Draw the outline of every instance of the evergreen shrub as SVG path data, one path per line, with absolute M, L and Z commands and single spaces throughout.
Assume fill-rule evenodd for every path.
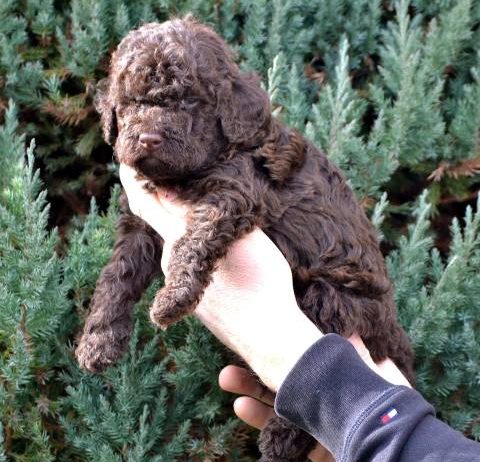
M 111 151 L 103 142 L 93 104 L 96 83 L 106 75 L 110 53 L 129 30 L 146 21 L 160 21 L 190 12 L 213 26 L 233 47 L 243 68 L 257 70 L 270 96 L 276 116 L 305 133 L 344 170 L 354 190 L 378 229 L 395 289 L 400 318 L 412 339 L 417 359 L 418 388 L 436 407 L 440 417 L 471 438 L 480 439 L 480 214 L 477 203 L 480 163 L 480 0 L 270 0 L 66 0 L 1 0 L 0 11 L 0 461 L 253 461 L 252 433 L 231 416 L 231 398 L 217 390 L 217 373 L 226 360 L 223 348 L 191 318 L 162 333 L 154 331 L 145 313 L 155 286 L 137 306 L 135 334 L 125 359 L 101 376 L 80 371 L 71 355 L 98 275 L 112 249 L 119 188 Z

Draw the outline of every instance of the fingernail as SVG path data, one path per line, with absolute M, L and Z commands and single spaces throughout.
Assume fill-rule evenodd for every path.
M 173 201 L 178 197 L 178 193 L 174 190 L 173 189 L 169 189 L 164 191 L 164 195 L 165 199 L 172 201 Z

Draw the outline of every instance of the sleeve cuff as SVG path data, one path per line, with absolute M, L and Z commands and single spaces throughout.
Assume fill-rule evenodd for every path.
M 342 454 L 356 452 L 354 447 L 358 442 L 359 434 L 365 436 L 385 426 L 381 418 L 389 420 L 388 413 L 392 413 L 392 423 L 402 411 L 403 416 L 412 416 L 401 407 L 409 404 L 413 392 L 418 400 L 413 401 L 418 410 L 419 402 L 423 407 L 422 416 L 434 410 L 419 394 L 406 387 L 396 386 L 386 381 L 370 369 L 361 359 L 352 345 L 344 338 L 335 334 L 328 334 L 313 344 L 302 356 L 281 385 L 275 400 L 275 411 L 282 417 L 292 422 L 312 435 L 338 459 L 342 461 Z M 404 393 L 408 393 L 406 399 L 401 398 Z M 359 460 L 349 458 L 345 460 Z

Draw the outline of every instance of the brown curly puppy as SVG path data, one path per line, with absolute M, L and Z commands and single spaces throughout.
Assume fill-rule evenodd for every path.
M 227 45 L 214 31 L 190 18 L 173 20 L 160 24 L 148 24 L 126 35 L 113 55 L 110 74 L 104 94 L 100 94 L 98 104 L 106 140 L 114 146 L 117 160 L 133 167 L 154 186 L 175 188 L 180 198 L 192 205 L 187 232 L 174 246 L 165 287 L 158 292 L 151 310 L 151 319 L 160 326 L 167 326 L 194 310 L 211 278 L 216 262 L 226 254 L 230 244 L 256 226 L 262 228 L 281 250 L 292 268 L 295 291 L 299 306 L 323 332 L 336 332 L 346 336 L 358 332 L 377 361 L 390 356 L 408 377 L 412 379 L 412 353 L 407 337 L 397 321 L 391 287 L 374 230 L 338 168 L 321 152 L 300 134 L 272 118 L 268 95 L 259 85 L 259 79 L 255 74 L 241 72 L 233 60 Z M 130 213 L 125 200 L 114 253 L 99 279 L 92 301 L 92 309 L 76 354 L 80 364 L 89 370 L 98 371 L 115 362 L 125 350 L 132 327 L 132 307 L 159 271 L 162 241 L 148 225 Z M 262 462 L 303 461 L 314 443 L 313 438 L 275 417 L 261 434 Z

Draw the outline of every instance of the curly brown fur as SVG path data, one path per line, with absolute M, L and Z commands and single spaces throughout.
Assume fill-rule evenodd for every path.
M 262 454 L 260 462 L 289 462 L 293 460 L 301 462 L 305 462 L 307 459 L 306 455 L 315 448 L 316 442 L 312 437 L 302 430 L 289 422 L 277 416 L 271 418 L 262 432 L 262 436 L 259 442 L 259 448 Z
M 268 95 L 259 87 L 259 78 L 253 74 L 241 72 L 234 62 L 227 46 L 213 30 L 189 18 L 157 24 L 148 24 L 130 33 L 122 41 L 113 55 L 110 75 L 97 101 L 106 140 L 114 146 L 117 160 L 133 167 L 155 187 L 174 187 L 180 198 L 192 205 L 186 233 L 174 246 L 166 285 L 157 295 L 151 310 L 151 320 L 164 327 L 194 310 L 210 280 L 217 261 L 224 256 L 230 244 L 257 226 L 261 227 L 281 250 L 292 268 L 296 296 L 300 307 L 323 332 L 336 332 L 346 336 L 358 332 L 377 361 L 390 356 L 409 378 L 413 378 L 411 349 L 406 335 L 398 323 L 390 284 L 374 230 L 338 168 L 320 151 L 300 134 L 272 118 Z M 80 362 L 87 369 L 98 371 L 115 361 L 124 352 L 131 329 L 131 313 L 133 305 L 160 268 L 161 240 L 140 220 L 126 214 L 120 221 L 114 255 L 100 277 L 92 302 L 92 311 L 76 354 Z M 275 420 L 263 431 L 260 444 L 265 462 L 303 461 L 312 441 L 303 433 Z
M 161 256 L 162 240 L 155 231 L 139 218 L 131 214 L 126 196 L 122 195 L 120 203 L 122 213 L 117 224 L 117 238 L 111 260 L 103 270 L 97 282 L 95 292 L 90 305 L 90 313 L 86 321 L 82 337 L 75 353 L 81 366 L 93 372 L 99 372 L 117 361 L 126 349 L 133 325 L 132 320 L 133 307 L 151 282 L 161 271 L 158 263 Z

